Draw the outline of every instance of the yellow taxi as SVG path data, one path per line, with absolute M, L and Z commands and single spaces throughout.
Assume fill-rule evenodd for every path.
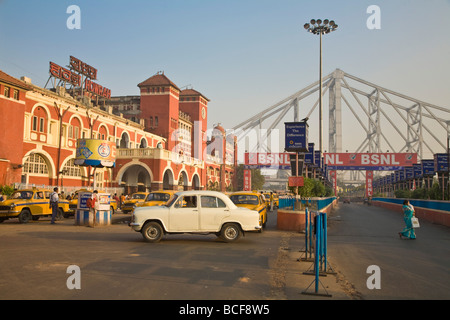
M 50 207 L 50 195 L 52 191 L 41 189 L 24 189 L 15 191 L 7 200 L 0 202 L 0 223 L 11 218 L 18 218 L 20 223 L 27 223 L 31 220 L 35 221 L 42 217 L 51 217 L 52 213 L 52 209 Z M 60 220 L 64 218 L 69 210 L 69 201 L 61 198 L 58 204 L 59 210 L 56 219 Z
M 136 203 L 136 207 L 155 206 L 159 206 L 165 204 L 171 197 L 175 192 L 176 191 L 168 190 L 158 190 L 160 191 L 156 191 L 149 193 L 143 202 Z
M 246 191 L 242 191 L 240 192 L 235 192 L 229 195 L 230 198 L 235 205 L 239 207 L 244 207 L 249 209 L 258 211 L 260 215 L 260 225 L 265 228 L 267 221 L 267 206 L 262 194 L 256 192 Z
M 137 205 L 139 203 L 144 202 L 144 201 L 149 193 L 145 192 L 136 192 L 138 193 L 133 193 L 129 200 L 125 200 L 122 204 L 121 209 L 123 213 L 128 213 L 132 212 L 136 204 Z
M 75 214 L 77 208 L 78 202 L 78 193 L 83 192 L 92 192 L 92 190 L 82 189 L 75 191 L 74 196 L 70 201 L 69 199 L 69 210 L 65 216 L 65 217 L 70 216 Z M 111 196 L 110 205 L 111 214 L 114 214 L 117 209 L 118 205 L 116 200 Z M 105 193 L 106 192 L 100 191 L 97 192 L 101 193 Z

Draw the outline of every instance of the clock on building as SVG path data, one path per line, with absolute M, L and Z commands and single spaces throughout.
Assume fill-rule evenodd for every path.
M 206 117 L 206 111 L 205 107 L 202 107 L 201 114 L 202 114 L 202 118 L 205 119 Z

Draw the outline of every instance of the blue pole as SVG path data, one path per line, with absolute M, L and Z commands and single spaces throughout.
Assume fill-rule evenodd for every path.
M 316 238 L 315 259 L 315 266 L 314 264 L 315 270 L 315 292 L 318 293 L 319 287 L 319 255 L 321 235 L 321 216 L 320 214 L 315 217 L 317 217 L 316 222 Z
M 325 272 L 327 268 L 326 263 L 327 265 L 327 218 L 326 213 L 322 213 L 322 220 L 323 238 L 323 245 L 322 243 L 323 251 L 323 271 Z
M 312 226 L 313 224 L 312 211 L 309 211 L 309 238 L 310 240 L 309 247 L 310 259 L 312 255 Z
M 305 212 L 305 258 L 307 258 L 308 248 L 308 228 L 309 230 L 308 221 L 308 210 L 306 207 Z

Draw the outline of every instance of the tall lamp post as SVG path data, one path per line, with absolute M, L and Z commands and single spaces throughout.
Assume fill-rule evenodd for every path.
M 327 34 L 331 32 L 336 30 L 338 26 L 333 20 L 329 21 L 328 19 L 323 20 L 319 19 L 312 19 L 310 22 L 305 24 L 304 27 L 307 31 L 316 35 L 320 35 L 320 58 L 319 77 L 320 75 L 319 84 L 319 146 L 321 154 L 323 153 L 323 119 L 322 112 L 323 114 L 322 97 L 322 35 Z

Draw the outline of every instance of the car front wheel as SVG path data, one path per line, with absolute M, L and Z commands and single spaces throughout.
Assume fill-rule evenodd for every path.
M 226 242 L 231 242 L 235 241 L 239 239 L 241 235 L 241 231 L 239 226 L 237 224 L 233 223 L 226 223 L 222 228 L 220 234 L 220 238 L 221 238 Z
M 149 222 L 145 224 L 146 225 L 142 228 L 141 232 L 144 238 L 147 242 L 155 243 L 160 241 L 163 235 L 163 230 L 161 225 L 157 222 Z

